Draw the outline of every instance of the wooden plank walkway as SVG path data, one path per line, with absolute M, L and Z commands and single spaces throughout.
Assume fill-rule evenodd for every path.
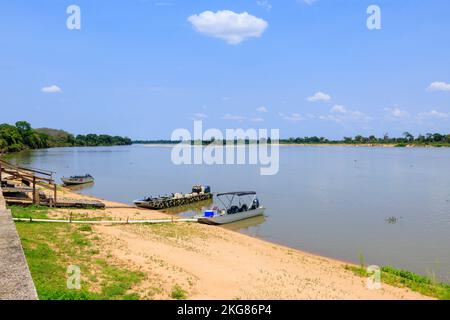
M 36 290 L 27 264 L 19 236 L 12 218 L 10 210 L 7 210 L 2 190 L 0 185 L 0 300 L 37 300 L 38 298 Z

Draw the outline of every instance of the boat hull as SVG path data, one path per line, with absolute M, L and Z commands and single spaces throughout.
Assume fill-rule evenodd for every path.
M 239 212 L 235 214 L 228 214 L 220 216 L 208 217 L 199 217 L 198 220 L 199 223 L 214 225 L 219 225 L 231 223 L 254 217 L 263 215 L 265 210 L 266 209 L 262 207 L 257 209 L 241 212 Z
M 78 185 L 90 183 L 94 182 L 94 179 L 67 179 L 63 178 L 61 179 L 65 186 L 66 185 Z
M 134 201 L 134 204 L 138 207 L 155 210 L 160 210 L 189 204 L 207 200 L 209 200 L 214 196 L 210 193 L 203 193 L 205 194 L 190 195 L 186 197 L 177 198 L 173 198 L 157 199 L 152 201 L 148 201 L 138 200 Z

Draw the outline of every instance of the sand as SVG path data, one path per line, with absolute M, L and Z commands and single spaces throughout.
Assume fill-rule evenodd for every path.
M 174 286 L 178 286 L 187 292 L 188 299 L 429 299 L 406 288 L 398 288 L 383 284 L 381 289 L 371 290 L 366 287 L 367 279 L 360 277 L 345 269 L 347 263 L 297 250 L 241 234 L 222 227 L 180 222 L 162 225 L 95 225 L 93 231 L 101 238 L 100 247 L 112 260 L 117 261 L 131 270 L 140 270 L 148 276 L 135 289 L 145 299 L 168 299 Z M 114 219 L 137 219 L 170 218 L 174 216 L 159 212 L 135 208 L 115 202 L 105 201 L 106 210 L 75 210 L 89 215 L 114 217 Z M 87 197 L 64 190 L 62 196 L 74 198 L 85 198 Z M 54 216 L 67 215 L 68 209 L 60 209 L 51 214 Z

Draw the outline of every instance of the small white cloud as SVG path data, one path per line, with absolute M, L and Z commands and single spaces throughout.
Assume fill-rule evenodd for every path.
M 356 123 L 360 122 L 364 123 L 368 122 L 373 119 L 364 113 L 358 110 L 350 110 L 341 105 L 334 105 L 330 110 L 330 114 L 318 116 L 320 120 L 332 121 L 340 123 L 345 122 L 356 122 Z
M 194 114 L 194 117 L 198 119 L 203 119 L 207 118 L 207 115 L 204 113 L 198 113 Z
M 433 119 L 442 119 L 442 120 L 450 118 L 448 113 L 439 112 L 435 110 L 432 110 L 428 112 L 422 112 L 417 115 L 417 118 L 420 120 Z
M 320 92 L 316 92 L 314 95 L 307 98 L 307 101 L 312 102 L 324 101 L 328 101 L 332 98 L 331 97 L 330 95 L 319 91 Z
M 293 113 L 289 115 L 285 115 L 284 113 L 279 113 L 280 117 L 284 120 L 295 122 L 296 122 L 304 120 L 303 116 L 302 115 L 297 113 Z
M 315 2 L 317 1 L 315 0 L 303 0 L 304 3 L 308 5 L 311 5 Z M 299 2 L 302 0 L 298 0 Z
M 258 0 L 256 1 L 257 5 L 258 5 L 262 7 L 268 11 L 269 11 L 273 8 L 272 7 L 271 3 L 267 0 Z
M 42 88 L 41 91 L 44 93 L 62 93 L 62 90 L 56 85 L 50 85 L 52 86 L 47 86 Z
M 256 17 L 246 12 L 238 13 L 228 10 L 216 11 L 218 12 L 206 11 L 199 14 L 195 14 L 188 17 L 188 21 L 192 24 L 195 30 L 206 35 L 224 40 L 229 44 L 236 45 L 249 38 L 254 37 L 260 37 L 269 25 L 265 20 Z
M 433 92 L 436 91 L 450 91 L 450 83 L 440 82 L 434 82 L 430 84 L 430 85 L 427 89 L 427 91 Z
M 253 122 L 264 122 L 264 119 L 259 117 L 257 117 L 249 119 Z
M 384 110 L 388 112 L 388 118 L 393 119 L 403 119 L 411 117 L 409 116 L 411 115 L 407 112 L 403 110 L 402 111 L 399 107 L 396 107 L 392 108 L 387 108 Z
M 331 108 L 330 112 L 335 113 L 340 113 L 342 114 L 347 113 L 347 109 L 344 106 L 340 105 L 336 105 Z
M 267 113 L 268 111 L 268 110 L 265 106 L 261 106 L 262 107 L 258 107 L 256 110 L 257 112 L 262 113 Z
M 227 114 L 223 116 L 222 119 L 225 120 L 238 121 L 242 121 L 246 119 L 245 117 L 237 115 L 236 115 Z

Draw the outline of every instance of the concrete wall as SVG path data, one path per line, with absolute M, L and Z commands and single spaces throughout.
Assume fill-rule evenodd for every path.
M 12 218 L 11 211 L 6 209 L 6 205 L 0 186 L 0 300 L 34 300 L 38 299 L 36 291 L 25 257 L 19 236 Z

